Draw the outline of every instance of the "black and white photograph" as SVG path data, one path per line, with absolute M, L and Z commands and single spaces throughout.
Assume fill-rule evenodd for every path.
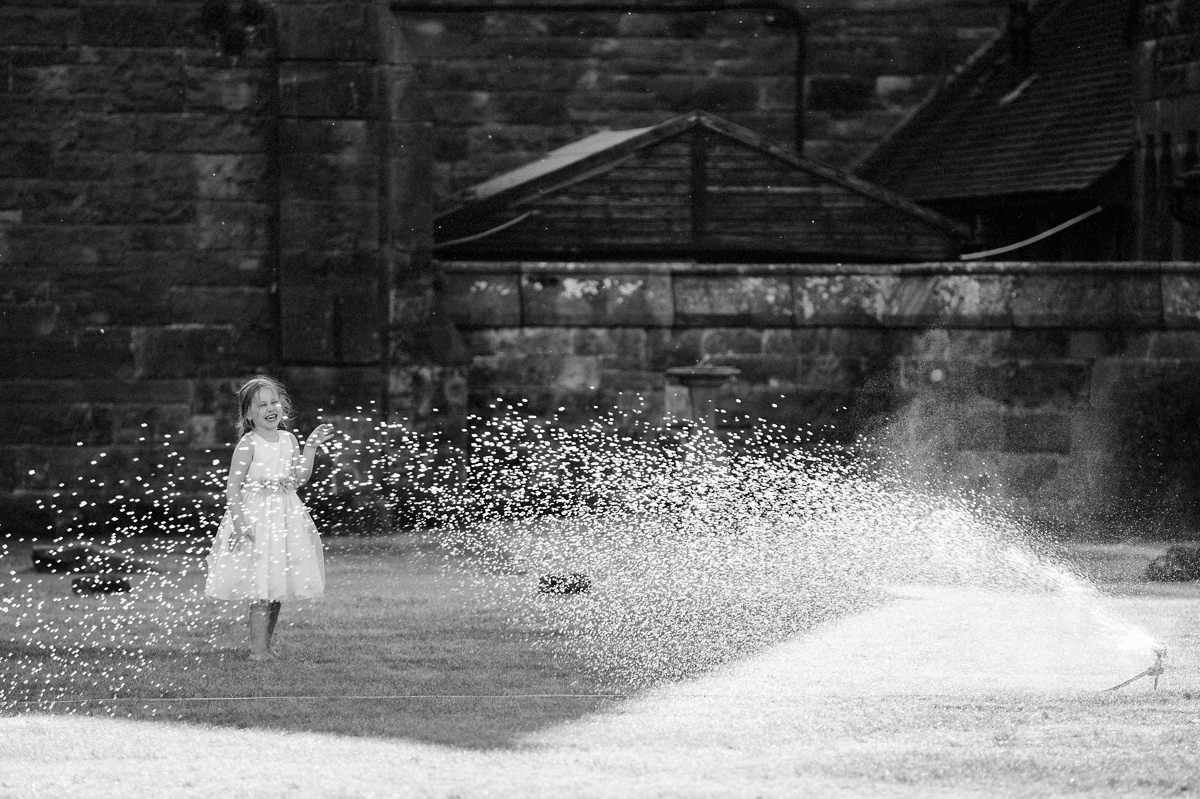
M 1192 796 L 1200 782 L 1200 0 L 0 0 L 0 799 L 112 796 L 280 799 L 784 798 L 841 799 L 1128 799 Z

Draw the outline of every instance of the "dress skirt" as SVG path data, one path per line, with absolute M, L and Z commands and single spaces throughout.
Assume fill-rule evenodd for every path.
M 205 593 L 216 598 L 230 600 L 286 600 L 321 597 L 324 592 L 324 565 L 322 544 L 316 527 L 295 489 L 277 489 L 271 490 L 244 490 L 242 496 L 244 517 L 253 534 L 253 540 L 243 540 L 231 548 L 230 543 L 234 530 L 232 519 L 228 510 L 223 517 L 208 558 L 208 574 Z

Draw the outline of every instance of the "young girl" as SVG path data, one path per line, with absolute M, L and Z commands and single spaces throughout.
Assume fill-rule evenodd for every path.
M 318 531 L 295 490 L 310 479 L 317 449 L 333 436 L 333 427 L 322 423 L 308 436 L 302 451 L 295 436 L 282 427 L 291 413 L 290 399 L 281 383 L 261 374 L 249 380 L 238 390 L 240 440 L 234 452 L 227 481 L 227 507 L 209 555 L 206 594 L 224 600 L 249 600 L 250 659 L 260 661 L 276 657 L 270 646 L 283 599 L 320 597 L 324 589 L 324 568 L 322 547 Z

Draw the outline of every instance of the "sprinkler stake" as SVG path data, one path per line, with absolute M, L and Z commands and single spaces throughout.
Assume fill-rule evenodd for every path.
M 1157 690 L 1158 680 L 1165 670 L 1165 661 L 1167 650 L 1164 645 L 1154 647 L 1155 661 L 1151 666 L 1138 674 L 1120 683 L 1105 690 L 1108 691 L 1114 691 L 1124 687 L 1141 678 L 1147 676 L 1153 677 L 1153 684 L 1154 690 Z

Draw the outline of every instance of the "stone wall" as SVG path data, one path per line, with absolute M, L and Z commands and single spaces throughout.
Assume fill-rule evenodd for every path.
M 163 441 L 177 442 L 183 455 L 206 466 L 233 435 L 233 387 L 250 372 L 269 371 L 288 382 L 306 425 L 319 407 L 332 414 L 374 401 L 406 414 L 444 383 L 436 355 L 449 326 L 436 320 L 430 259 L 429 119 L 387 4 L 371 0 L 202 3 L 198 0 L 12 0 L 0 5 L 0 518 L 12 502 L 21 510 L 82 474 L 95 486 L 112 486 L 147 470 Z
M 866 433 L 921 477 L 959 480 L 1015 500 L 1030 512 L 1056 520 L 1135 521 L 1149 502 L 1176 518 L 1196 518 L 1200 457 L 1200 264 L 961 263 L 885 266 L 524 263 L 447 263 L 444 279 L 472 358 L 470 382 L 473 406 L 483 414 L 498 400 L 527 399 L 530 411 L 575 421 L 601 408 L 662 418 L 668 368 L 701 364 L 737 367 L 741 374 L 718 398 L 718 422 L 727 428 L 766 423 L 809 428 L 846 440 Z
M 806 155 L 846 168 L 903 119 L 940 82 L 979 47 L 994 37 L 1003 21 L 1001 5 L 989 0 L 846 0 L 800 3 L 723 1 L 708 2 L 624 0 L 604 12 L 577 0 L 536 0 L 517 4 L 496 0 L 402 0 L 393 6 L 437 119 L 436 184 L 439 197 L 534 160 L 546 152 L 598 130 L 644 127 L 693 110 L 706 110 L 744 126 L 785 147 L 802 138 Z
M 238 58 L 222 54 L 199 20 L 199 3 L 31 2 L 0 6 L 0 283 L 0 492 L 39 494 L 89 468 L 101 450 L 116 448 L 124 453 L 100 478 L 115 470 L 138 471 L 129 461 L 144 440 L 183 431 L 202 446 L 227 438 L 230 378 L 275 363 L 277 321 L 271 248 L 276 222 L 271 149 L 275 132 L 274 55 L 265 26 L 254 27 L 254 37 Z
M 1185 0 L 1143 0 L 1135 26 L 1135 135 L 1137 144 L 1135 162 L 1137 201 L 1141 234 L 1139 249 L 1144 258 L 1195 260 L 1200 257 L 1200 186 L 1193 184 L 1187 195 L 1176 198 L 1177 205 L 1173 214 L 1171 189 L 1182 173 L 1195 173 L 1200 163 L 1200 16 L 1193 2 Z

